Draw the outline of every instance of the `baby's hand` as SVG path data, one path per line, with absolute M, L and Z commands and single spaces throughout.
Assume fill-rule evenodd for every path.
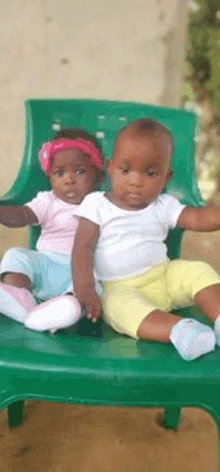
M 93 292 L 87 293 L 86 299 L 87 297 L 87 299 L 84 305 L 84 306 L 86 313 L 88 319 L 92 319 L 91 320 L 94 324 L 101 315 L 101 304 L 99 298 L 93 290 Z

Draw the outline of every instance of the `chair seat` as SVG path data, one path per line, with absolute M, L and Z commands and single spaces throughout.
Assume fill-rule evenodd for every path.
M 198 406 L 199 404 L 205 408 L 212 390 L 209 386 L 220 383 L 220 348 L 216 348 L 214 352 L 199 359 L 188 363 L 180 358 L 173 345 L 132 339 L 126 336 L 122 336 L 115 332 L 101 320 L 95 325 L 88 320 L 84 318 L 75 326 L 52 335 L 29 330 L 22 325 L 6 317 L 1 314 L 0 327 L 1 398 L 1 407 L 18 399 L 30 398 L 75 403 L 151 406 L 160 404 L 165 407 L 170 406 Z M 194 317 L 196 308 L 192 306 L 190 314 Z M 204 385 L 204 378 L 208 379 Z M 163 385 L 163 394 L 160 393 Z M 199 318 L 203 318 L 201 312 Z

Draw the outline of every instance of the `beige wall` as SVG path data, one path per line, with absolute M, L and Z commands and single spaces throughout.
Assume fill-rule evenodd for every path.
M 0 30 L 0 50 L 1 66 L 0 86 L 1 108 L 1 152 L 0 167 L 1 195 L 8 189 L 15 178 L 22 158 L 24 139 L 24 119 L 23 100 L 29 97 L 95 97 L 141 101 L 178 106 L 180 96 L 187 12 L 186 0 L 46 0 L 21 0 L 9 2 L 3 1 L 1 5 Z M 11 230 L 0 226 L 1 256 L 7 247 L 15 245 L 25 246 L 27 242 L 27 229 Z

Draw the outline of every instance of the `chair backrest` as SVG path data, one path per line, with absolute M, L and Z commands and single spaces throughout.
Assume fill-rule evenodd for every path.
M 22 204 L 32 199 L 39 190 L 46 190 L 50 188 L 48 180 L 41 169 L 38 160 L 38 151 L 42 143 L 48 140 L 62 127 L 80 127 L 95 135 L 101 144 L 106 160 L 111 156 L 113 145 L 117 132 L 128 123 L 142 117 L 152 118 L 164 124 L 171 132 L 174 138 L 174 151 L 172 161 L 172 167 L 174 174 L 165 191 L 171 193 L 179 198 L 181 202 L 196 206 L 204 204 L 197 186 L 194 157 L 194 136 L 197 119 L 193 112 L 173 108 L 133 102 L 127 102 L 87 99 L 30 99 L 25 102 L 26 112 L 26 140 L 24 158 L 17 178 L 10 191 L 10 195 L 16 194 L 17 204 Z M 181 230 L 175 230 L 170 233 L 167 241 L 169 257 L 174 258 L 179 256 L 181 237 Z M 33 227 L 30 230 L 30 247 L 34 248 L 39 232 L 39 228 Z M 101 186 L 101 190 L 106 190 L 110 187 L 108 178 Z

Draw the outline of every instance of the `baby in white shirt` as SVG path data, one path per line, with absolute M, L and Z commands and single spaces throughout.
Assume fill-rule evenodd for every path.
M 79 220 L 74 217 L 75 211 L 86 194 L 95 189 L 103 177 L 103 158 L 101 149 L 96 139 L 91 135 L 83 130 L 71 128 L 59 131 L 51 141 L 43 144 L 39 153 L 39 158 L 42 169 L 48 177 L 52 187 L 51 191 L 39 192 L 33 200 L 22 206 L 0 206 L 0 222 L 9 227 L 21 227 L 27 225 L 41 225 L 41 234 L 37 243 L 36 251 L 22 248 L 12 248 L 7 251 L 2 260 L 0 271 L 1 276 L 0 289 L 0 312 L 24 324 L 29 328 L 40 330 L 48 330 L 52 331 L 72 325 L 79 319 L 81 311 L 80 304 L 74 296 L 69 296 L 68 293 L 73 293 L 73 286 L 71 280 L 71 252 Z M 44 302 L 37 306 L 36 299 Z
M 220 229 L 220 207 L 215 205 L 196 208 L 183 205 L 173 197 L 162 193 L 163 189 L 172 176 L 171 161 L 173 142 L 172 135 L 165 127 L 151 119 L 144 118 L 129 124 L 119 132 L 114 146 L 112 158 L 108 162 L 108 170 L 110 177 L 110 190 L 106 192 L 94 192 L 86 196 L 75 212 L 80 218 L 73 249 L 72 264 L 75 293 L 80 304 L 84 307 L 88 317 L 94 321 L 100 316 L 102 308 L 104 318 L 116 331 L 133 337 L 164 342 L 172 342 L 182 358 L 189 361 L 214 350 L 216 342 L 220 346 L 220 277 L 207 263 L 196 261 L 168 260 L 165 242 L 169 229 L 176 226 L 195 231 L 212 231 Z M 198 305 L 213 324 L 212 328 L 191 318 L 182 318 L 179 314 L 175 314 L 171 311 L 194 303 Z M 95 291 L 94 272 L 104 288 L 100 298 Z

